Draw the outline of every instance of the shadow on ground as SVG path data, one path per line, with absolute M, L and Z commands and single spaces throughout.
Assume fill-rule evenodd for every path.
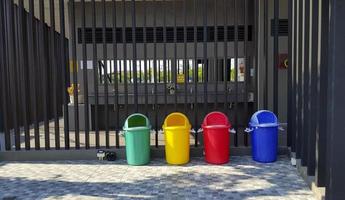
M 23 177 L 15 177 L 5 178 L 0 175 L 1 192 L 0 197 L 5 198 L 31 198 L 35 199 L 48 198 L 57 198 L 61 197 L 66 198 L 77 196 L 87 198 L 132 199 L 256 199 L 260 197 L 263 199 L 270 197 L 286 197 L 286 199 L 311 199 L 310 193 L 305 184 L 297 175 L 293 167 L 289 165 L 288 160 L 284 158 L 273 164 L 261 164 L 253 162 L 247 157 L 239 157 L 233 159 L 231 163 L 223 166 L 217 166 L 205 164 L 201 159 L 194 160 L 187 165 L 182 167 L 166 166 L 163 160 L 154 160 L 148 167 L 124 167 L 125 161 L 118 161 L 114 163 L 105 163 L 111 167 L 123 167 L 122 176 L 105 172 L 107 176 L 102 176 L 104 180 L 97 179 L 97 173 L 86 181 L 82 181 L 77 178 L 73 180 L 60 180 L 64 174 L 57 175 L 46 180 L 38 175 L 37 179 L 30 179 Z M 96 163 L 91 161 L 79 162 L 60 162 L 65 164 L 86 165 Z M 49 162 L 57 164 L 58 162 Z

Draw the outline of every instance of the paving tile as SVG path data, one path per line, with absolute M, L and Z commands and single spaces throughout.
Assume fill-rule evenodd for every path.
M 219 166 L 206 164 L 202 158 L 193 158 L 191 162 L 184 166 L 168 166 L 163 159 L 155 159 L 148 166 L 127 166 L 125 160 L 119 160 L 114 162 L 86 161 L 27 162 L 0 162 L 0 199 L 179 199 L 244 199 L 249 200 L 254 199 L 309 200 L 314 200 L 312 193 L 298 174 L 295 168 L 291 166 L 288 158 L 282 157 L 275 163 L 269 164 L 262 164 L 252 161 L 250 157 L 232 157 L 230 163 Z

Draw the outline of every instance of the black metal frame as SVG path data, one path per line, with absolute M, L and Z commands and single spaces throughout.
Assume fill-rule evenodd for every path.
M 344 110 L 344 97 L 342 89 L 344 82 L 344 57 L 342 53 L 344 51 L 345 41 L 344 37 L 345 29 L 341 24 L 345 11 L 345 2 L 336 0 L 321 0 L 315 1 L 307 0 L 301 1 L 293 0 L 289 5 L 290 26 L 289 39 L 289 58 L 292 62 L 289 72 L 289 120 L 288 124 L 289 134 L 289 142 L 292 152 L 295 152 L 296 158 L 300 160 L 301 165 L 307 167 L 307 176 L 315 176 L 315 184 L 320 187 L 326 187 L 326 199 L 343 199 L 345 195 L 344 185 L 343 183 L 345 176 L 343 170 L 345 166 L 345 159 L 339 159 L 343 156 L 344 148 L 343 142 L 345 137 L 341 130 L 345 129 L 344 128 L 342 117 Z

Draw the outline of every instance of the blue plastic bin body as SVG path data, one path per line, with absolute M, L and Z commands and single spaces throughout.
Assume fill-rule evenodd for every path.
M 274 113 L 266 110 L 262 110 L 255 113 L 252 117 L 249 124 L 250 128 L 253 130 L 251 134 L 252 140 L 252 156 L 255 161 L 263 163 L 268 163 L 277 161 L 278 141 L 278 128 L 279 124 L 277 118 Z

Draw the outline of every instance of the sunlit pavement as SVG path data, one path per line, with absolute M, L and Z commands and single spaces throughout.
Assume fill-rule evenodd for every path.
M 282 157 L 274 164 L 262 164 L 252 161 L 250 157 L 232 157 L 230 163 L 218 166 L 206 164 L 202 158 L 192 158 L 191 162 L 184 166 L 168 166 L 163 159 L 156 159 L 146 166 L 127 166 L 125 159 L 113 162 L 105 161 L 78 161 L 34 162 L 0 162 L 0 199 L 127 199 L 256 199 L 281 199 L 302 200 L 315 199 L 310 190 L 286 157 Z

